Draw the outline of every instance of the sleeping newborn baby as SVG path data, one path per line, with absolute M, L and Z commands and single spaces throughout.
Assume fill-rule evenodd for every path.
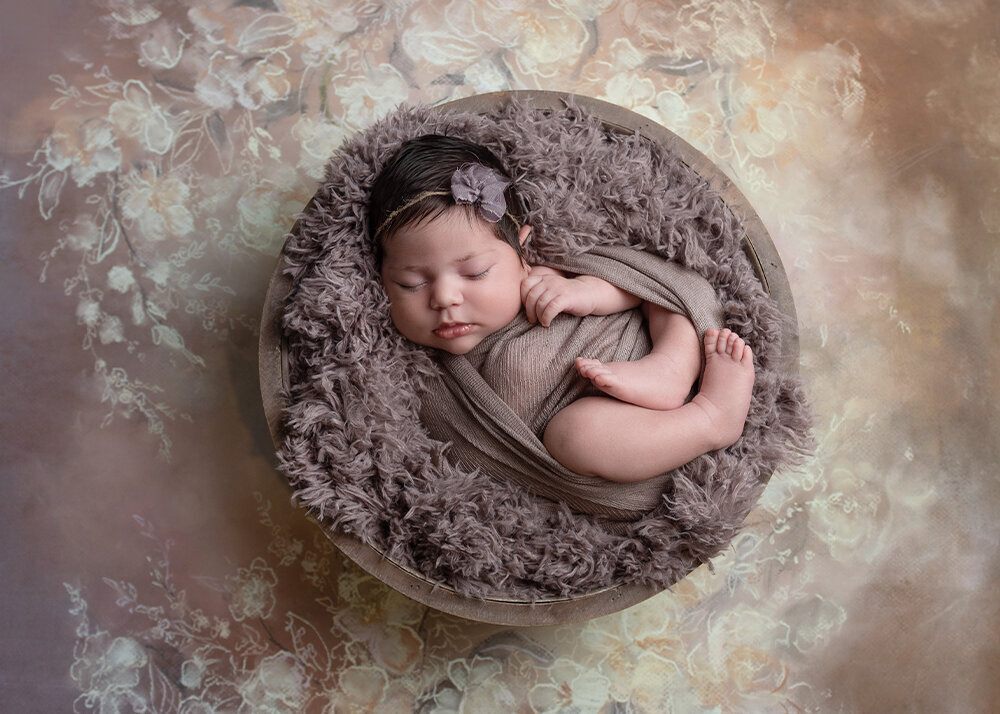
M 573 472 L 621 482 L 641 481 L 669 471 L 707 452 L 733 444 L 741 435 L 748 412 L 754 379 L 753 355 L 749 346 L 731 330 L 707 329 L 703 341 L 687 316 L 644 301 L 599 277 L 526 264 L 521 252 L 533 229 L 516 218 L 507 205 L 516 206 L 512 182 L 499 160 L 486 148 L 458 139 L 430 134 L 407 142 L 387 164 L 372 187 L 369 224 L 390 306 L 390 318 L 401 334 L 412 342 L 456 355 L 466 355 L 521 316 L 544 330 L 560 315 L 604 316 L 638 308 L 643 312 L 652 348 L 646 356 L 634 361 L 603 362 L 580 354 L 574 367 L 595 389 L 558 410 L 543 427 L 542 442 L 553 458 Z M 698 392 L 687 400 L 697 382 Z M 517 366 L 531 371 L 532 363 Z

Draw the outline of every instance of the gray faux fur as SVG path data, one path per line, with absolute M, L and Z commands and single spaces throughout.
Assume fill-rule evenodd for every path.
M 798 377 L 779 372 L 782 316 L 767 297 L 741 249 L 742 226 L 708 183 L 662 147 L 639 137 L 611 132 L 576 107 L 545 113 L 513 102 L 494 116 L 455 114 L 427 107 L 403 108 L 345 143 L 328 164 L 325 179 L 284 250 L 293 285 L 284 318 L 290 357 L 290 390 L 285 417 L 287 436 L 279 457 L 299 500 L 330 529 L 342 529 L 435 581 L 467 594 L 532 600 L 585 593 L 630 581 L 668 586 L 729 544 L 775 468 L 792 463 L 811 446 L 809 413 Z M 534 232 L 528 258 L 532 263 L 581 252 L 598 243 L 633 244 L 694 269 L 714 286 L 723 304 L 726 323 L 752 346 L 756 356 L 756 382 L 745 434 L 732 448 L 700 457 L 677 471 L 658 506 L 618 535 L 602 527 L 598 519 L 546 503 L 511 484 L 451 465 L 446 446 L 431 440 L 417 418 L 423 382 L 438 369 L 431 352 L 408 342 L 394 330 L 367 237 L 367 194 L 382 165 L 406 139 L 426 133 L 456 134 L 488 146 L 504 160 L 528 202 Z

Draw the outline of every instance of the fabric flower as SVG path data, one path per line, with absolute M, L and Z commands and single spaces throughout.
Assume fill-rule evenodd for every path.
M 497 223 L 507 211 L 504 191 L 511 183 L 495 171 L 478 163 L 470 163 L 462 166 L 453 173 L 451 183 L 451 190 L 456 203 L 475 205 L 481 217 L 491 223 Z

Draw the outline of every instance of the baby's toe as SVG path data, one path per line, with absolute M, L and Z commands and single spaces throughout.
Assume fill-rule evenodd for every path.
M 596 386 L 603 389 L 617 386 L 618 382 L 614 374 L 606 370 L 592 376 L 591 379 L 592 383 Z
M 577 358 L 576 363 L 578 369 L 582 375 L 590 378 L 599 373 L 602 369 L 603 365 L 598 359 Z

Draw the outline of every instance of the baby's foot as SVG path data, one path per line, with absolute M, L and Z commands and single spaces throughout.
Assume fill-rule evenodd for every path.
M 579 373 L 603 392 L 622 401 L 646 408 L 657 410 L 670 410 L 681 406 L 690 394 L 694 381 L 692 376 L 681 374 L 686 371 L 667 355 L 654 352 L 636 361 L 604 363 L 596 359 L 576 358 L 576 367 Z
M 751 349 L 739 336 L 727 329 L 720 330 L 708 329 L 704 336 L 706 363 L 699 392 L 691 402 L 702 408 L 711 421 L 714 449 L 724 448 L 736 442 L 741 437 L 749 409 L 754 381 L 753 355 Z

